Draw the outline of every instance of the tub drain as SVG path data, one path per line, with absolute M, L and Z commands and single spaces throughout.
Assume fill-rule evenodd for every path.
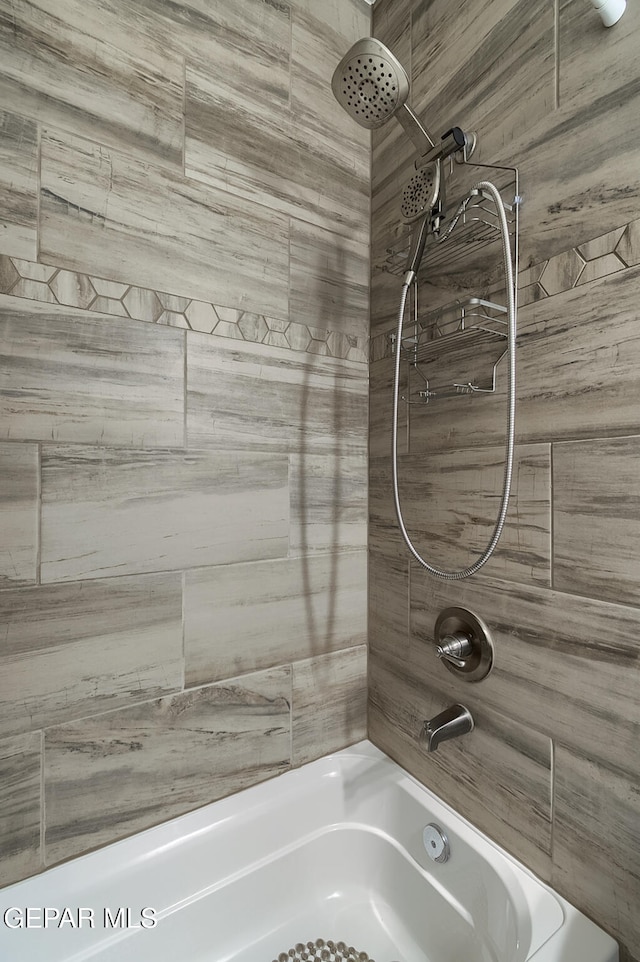
M 366 952 L 359 951 L 343 942 L 324 941 L 318 938 L 315 942 L 299 943 L 294 947 L 280 954 L 275 962 L 374 962 Z

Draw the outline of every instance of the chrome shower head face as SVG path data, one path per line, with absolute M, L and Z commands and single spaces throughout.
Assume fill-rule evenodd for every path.
M 440 179 L 441 164 L 437 161 L 421 168 L 414 174 L 404 188 L 401 203 L 401 215 L 405 224 L 410 224 L 429 213 L 437 202 L 440 192 Z
M 332 80 L 332 90 L 337 100 L 356 122 L 367 129 L 379 128 L 405 104 L 409 91 L 409 81 L 406 73 L 400 62 L 384 45 L 374 38 L 364 38 L 353 45 L 335 70 Z

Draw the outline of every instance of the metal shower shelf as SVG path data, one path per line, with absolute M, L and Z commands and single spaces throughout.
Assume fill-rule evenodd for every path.
M 417 318 L 413 326 L 413 333 L 404 337 L 401 346 L 402 352 L 421 378 L 420 389 L 415 392 L 422 403 L 433 397 L 446 397 L 475 393 L 492 393 L 495 389 L 495 375 L 497 365 L 506 352 L 508 335 L 507 308 L 494 302 L 475 297 L 456 302 Z M 437 364 L 437 384 L 429 374 L 429 366 Z M 464 377 L 455 377 L 463 371 L 467 372 Z
M 481 189 L 472 191 L 472 199 L 459 218 L 450 235 L 446 233 L 448 225 L 447 219 L 443 222 L 442 235 L 445 239 L 440 241 L 432 234 L 428 236 L 422 261 L 421 273 L 426 270 L 433 272 L 434 268 L 445 268 L 447 273 L 459 266 L 463 266 L 469 257 L 500 240 L 500 230 L 497 212 L 490 196 Z M 406 270 L 407 255 L 411 240 L 411 230 L 399 237 L 397 243 L 387 250 L 387 256 L 380 266 L 382 270 L 401 276 Z M 507 191 L 501 189 L 510 232 L 515 233 L 517 221 L 516 205 L 518 200 L 517 193 L 513 191 L 513 203 L 504 202 L 504 195 L 512 185 L 508 185 Z M 452 206 L 449 214 L 455 213 L 456 207 Z
M 443 349 L 448 350 L 464 344 L 465 348 L 471 346 L 470 339 L 488 342 L 498 339 L 501 350 L 504 350 L 504 340 L 508 336 L 506 307 L 491 301 L 473 297 L 463 301 L 457 301 L 420 317 L 415 326 L 415 333 L 404 338 L 402 347 L 405 352 L 410 352 L 412 360 L 417 363 L 427 361 L 438 356 Z

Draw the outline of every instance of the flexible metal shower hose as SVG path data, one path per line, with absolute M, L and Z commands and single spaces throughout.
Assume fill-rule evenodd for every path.
M 392 432 L 392 460 L 394 501 L 399 527 L 409 550 L 418 563 L 436 577 L 446 580 L 462 580 L 476 573 L 492 555 L 504 527 L 511 489 L 513 464 L 515 425 L 516 368 L 515 364 L 516 308 L 509 230 L 504 205 L 499 191 L 492 182 L 482 181 L 475 185 L 471 192 L 483 190 L 490 194 L 495 204 L 500 224 L 507 295 L 508 349 L 508 385 L 506 453 L 501 504 L 495 527 L 487 546 L 478 558 L 466 568 L 455 571 L 446 571 L 424 560 L 414 546 L 405 526 L 400 501 L 398 483 L 398 405 L 401 350 L 406 302 L 409 290 L 415 278 L 413 272 L 407 275 L 402 289 L 396 340 Z M 460 206 L 443 240 L 450 234 L 470 200 L 471 194 Z

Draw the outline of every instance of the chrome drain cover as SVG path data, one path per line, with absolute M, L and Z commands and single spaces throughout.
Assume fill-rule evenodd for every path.
M 317 962 L 356 962 L 376 962 L 365 952 L 356 950 L 353 946 L 348 946 L 344 941 L 335 942 L 328 940 L 318 939 L 314 942 L 298 943 L 286 952 L 281 953 L 273 962 Z

